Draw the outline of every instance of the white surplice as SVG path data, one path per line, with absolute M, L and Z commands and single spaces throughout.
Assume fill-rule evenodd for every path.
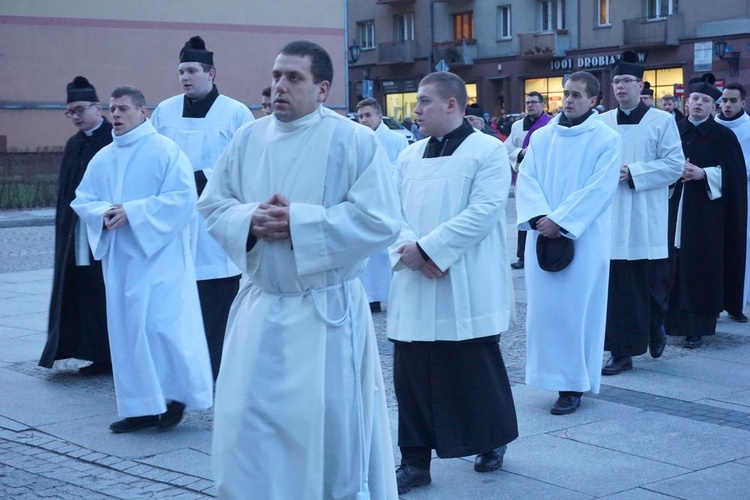
M 685 159 L 677 125 L 672 115 L 651 107 L 638 124 L 617 125 L 617 108 L 601 115 L 602 121 L 621 135 L 622 141 L 620 165 L 627 163 L 635 189 L 631 189 L 628 182 L 620 182 L 611 210 L 613 222 L 611 260 L 667 259 L 668 255 L 668 210 L 669 186 L 679 180 L 683 172 Z
M 219 498 L 237 499 L 252 497 L 267 500 L 342 498 L 393 499 L 397 498 L 388 415 L 375 335 L 365 292 L 358 278 L 366 257 L 393 242 L 399 227 L 398 205 L 389 162 L 373 131 L 322 107 L 311 114 L 287 124 L 268 116 L 240 129 L 217 163 L 198 205 L 206 218 L 208 230 L 249 278 L 234 301 L 229 319 L 215 403 L 213 458 Z M 290 201 L 290 241 L 257 241 L 249 252 L 246 248 L 252 213 L 277 192 Z
M 214 164 L 239 127 L 254 120 L 247 106 L 224 95 L 219 95 L 212 105 L 207 115 L 202 118 L 187 118 L 182 116 L 185 95 L 181 94 L 169 98 L 159 104 L 151 116 L 152 122 L 157 131 L 176 142 L 187 156 L 194 171 L 202 170 L 206 178 L 210 178 Z M 203 217 L 199 217 L 198 222 L 197 245 L 195 261 L 196 279 L 203 280 L 222 278 L 240 275 L 240 270 L 231 261 L 223 250 L 207 232 Z
M 516 205 L 519 230 L 531 230 L 530 220 L 543 214 L 569 232 L 564 236 L 574 240 L 574 258 L 569 266 L 558 272 L 546 272 L 537 263 L 536 243 L 539 233 L 534 230 L 529 231 L 526 246 L 525 278 L 527 290 L 527 341 L 526 384 L 557 391 L 599 391 L 605 330 L 611 239 L 611 219 L 610 208 L 619 180 L 620 136 L 603 123 L 598 114 L 591 115 L 581 124 L 570 128 L 559 125 L 559 113 L 548 125 L 536 131 L 532 138 L 517 179 Z
M 459 341 L 495 335 L 508 329 L 515 308 L 509 266 L 506 265 L 507 241 L 504 218 L 511 173 L 508 167 L 508 153 L 502 142 L 486 134 L 476 132 L 469 135 L 449 157 L 422 158 L 428 143 L 427 138 L 412 145 L 400 155 L 394 177 L 401 196 L 403 219 L 400 237 L 389 249 L 394 272 L 387 326 L 389 338 L 401 341 Z M 442 271 L 449 271 L 444 278 L 430 280 L 403 265 L 397 250 L 402 243 L 416 241 Z
M 750 199 L 750 116 L 742 110 L 742 116 L 734 120 L 723 120 L 721 114 L 717 114 L 715 118 L 717 122 L 731 129 L 735 134 L 742 148 L 747 174 L 748 188 L 747 186 L 748 199 Z M 750 251 L 746 252 L 746 258 L 743 305 L 750 303 Z M 750 228 L 750 202 L 748 205 L 748 227 Z M 748 249 L 750 249 L 750 229 L 747 237 Z
M 86 225 L 89 242 L 95 259 L 102 260 L 106 287 L 107 317 L 118 410 L 119 416 L 128 417 L 159 414 L 166 411 L 166 401 L 179 401 L 194 409 L 211 408 L 213 383 L 194 274 L 191 238 L 196 218 L 194 177 L 189 162 L 176 144 L 159 134 L 148 120 L 125 135 L 114 137 L 114 142 L 99 151 L 89 164 L 71 206 Z M 126 225 L 111 231 L 103 229 L 103 214 L 114 204 L 122 204 L 129 221 Z
M 369 302 L 388 302 L 392 271 L 387 249 L 384 249 L 370 256 L 360 277 L 366 291 Z M 390 163 L 395 165 L 397 159 L 400 153 L 409 146 L 405 136 L 391 130 L 381 121 L 375 132 L 386 152 Z

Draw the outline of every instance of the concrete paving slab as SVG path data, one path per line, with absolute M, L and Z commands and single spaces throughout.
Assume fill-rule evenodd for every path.
M 693 470 L 714 466 L 725 462 L 750 456 L 750 432 L 654 412 L 642 412 L 630 416 L 626 419 L 616 419 L 568 429 L 560 433 L 560 437 L 564 436 L 568 439 L 659 462 Z
M 716 351 L 712 351 L 704 353 L 699 353 L 699 356 L 738 363 L 747 365 L 750 364 L 750 346 L 739 346 L 729 349 L 725 349 Z
M 26 361 L 33 359 L 39 359 L 44 344 L 40 344 L 37 338 L 40 334 L 38 333 L 30 339 L 22 338 L 4 338 L 2 342 L 3 347 L 0 353 L 0 361 L 14 363 Z
M 23 284 L 32 282 L 45 281 L 51 285 L 51 281 L 53 276 L 53 271 L 50 269 L 44 269 L 46 270 L 29 271 L 5 273 L 0 274 L 0 289 L 7 283 L 14 283 Z
M 539 435 L 518 440 L 513 447 L 513 459 L 508 459 L 503 467 L 505 471 L 589 495 L 598 496 L 612 494 L 639 487 L 645 484 L 677 476 L 690 471 L 688 469 L 596 446 L 554 435 Z M 590 426 L 593 427 L 604 425 L 601 421 Z
M 49 280 L 31 281 L 22 283 L 12 282 L 5 282 L 0 286 L 0 290 L 7 293 L 18 293 L 26 295 L 46 295 L 48 300 L 51 292 L 51 279 Z M 0 276 L 6 276 L 1 274 L 0 274 Z
M 741 391 L 739 392 L 729 393 L 722 396 L 721 397 L 709 398 L 697 401 L 698 403 L 746 413 L 750 413 L 750 391 Z
M 750 457 L 746 458 L 745 458 L 735 461 L 735 463 L 750 466 Z
M 730 320 L 725 312 L 717 321 L 717 334 L 726 333 L 740 335 L 750 335 L 750 323 L 740 323 Z
M 740 377 L 736 376 L 748 368 L 744 364 L 707 357 L 703 357 L 699 360 L 689 356 L 671 359 L 666 359 L 659 363 L 653 363 L 649 365 L 648 370 L 654 372 L 683 378 L 683 384 L 689 387 L 695 380 L 735 388 L 745 388 L 750 389 L 750 377 Z M 615 379 L 624 377 L 619 375 L 611 378 Z
M 18 327 L 12 327 L 0 325 L 0 340 L 3 340 L 17 338 L 22 338 L 26 337 L 30 335 L 38 335 L 42 333 L 37 330 L 20 328 Z M 43 343 L 40 348 L 40 350 L 43 346 Z
M 29 313 L 20 315 L 0 317 L 0 327 L 19 328 L 43 332 L 47 332 L 48 322 L 47 313 Z
M 648 393 L 656 395 L 686 401 L 694 401 L 725 394 L 731 394 L 737 392 L 738 388 L 719 383 L 693 379 L 688 380 L 682 375 L 669 373 L 655 368 L 657 364 L 649 364 L 640 369 L 635 368 L 631 371 L 625 372 L 619 375 L 603 377 L 603 385 L 636 391 L 642 391 L 644 387 L 648 387 Z M 693 364 L 697 361 L 693 360 L 688 362 Z
M 46 301 L 30 299 L 28 296 L 21 296 L 19 297 L 2 299 L 2 309 L 0 309 L 0 317 L 9 316 L 13 316 L 32 313 L 33 314 L 37 314 L 46 315 L 49 310 L 49 305 Z
M 747 498 L 750 490 L 750 467 L 736 463 L 726 463 L 717 466 L 661 481 L 648 485 L 649 489 L 671 496 L 688 500 L 721 499 L 736 499 Z
M 189 448 L 183 449 L 176 450 L 136 460 L 136 461 L 185 474 L 188 474 L 206 479 L 213 480 L 211 469 L 211 454 Z
M 461 459 L 440 459 L 432 461 L 431 468 L 432 484 L 412 490 L 401 498 L 412 500 L 474 500 L 482 498 L 493 499 L 511 499 L 528 498 L 531 491 L 535 498 L 553 498 L 559 500 L 587 499 L 591 496 L 533 479 L 501 470 L 496 472 L 479 474 L 473 470 L 473 461 Z M 509 451 L 506 460 L 511 462 L 513 453 Z
M 670 495 L 666 495 L 648 490 L 644 488 L 636 488 L 614 494 L 601 497 L 601 499 L 612 500 L 659 500 L 674 499 L 674 497 Z

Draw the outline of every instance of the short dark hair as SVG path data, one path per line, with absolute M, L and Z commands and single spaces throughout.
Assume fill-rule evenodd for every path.
M 674 96 L 670 94 L 665 94 L 667 95 L 663 95 L 661 98 L 662 101 L 675 101 L 675 97 Z
M 317 84 L 327 80 L 332 85 L 333 77 L 333 67 L 330 56 L 322 47 L 315 43 L 303 40 L 288 42 L 280 51 L 279 54 L 302 56 L 300 57 L 309 56 L 311 59 L 311 71 L 313 78 L 313 83 Z
M 539 92 L 535 91 L 532 91 L 528 93 L 527 92 L 526 97 L 535 97 L 539 98 L 540 101 L 543 105 L 545 100 L 543 95 Z
M 438 95 L 446 101 L 451 98 L 455 98 L 459 109 L 465 109 L 467 104 L 468 98 L 465 83 L 459 76 L 449 72 L 434 72 L 427 75 L 419 82 L 419 86 L 433 85 Z
M 134 105 L 139 108 L 147 106 L 146 100 L 143 94 L 140 90 L 133 86 L 129 85 L 123 85 L 117 87 L 112 90 L 111 95 L 112 98 L 117 99 L 127 96 L 131 97 Z
M 264 88 L 261 93 L 262 96 L 269 97 L 271 96 L 271 86 Z
M 726 85 L 725 85 L 724 89 L 727 90 L 737 90 L 740 92 L 741 100 L 745 100 L 746 98 L 746 90 L 744 86 L 739 83 L 735 82 L 733 82 Z
M 378 113 L 382 115 L 382 108 L 379 103 L 375 98 L 366 98 L 357 103 L 356 108 L 358 112 L 361 108 L 369 106 L 374 108 Z
M 598 97 L 600 89 L 600 84 L 597 78 L 592 74 L 588 72 L 584 71 L 579 71 L 571 74 L 565 81 L 575 81 L 584 83 L 586 89 L 587 97 L 589 98 L 594 97 Z

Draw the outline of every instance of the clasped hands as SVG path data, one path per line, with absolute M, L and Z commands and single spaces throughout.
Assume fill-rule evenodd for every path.
M 701 180 L 706 178 L 706 173 L 702 168 L 690 163 L 689 158 L 686 158 L 685 165 L 682 176 L 682 183 L 695 180 Z
M 440 270 L 432 260 L 425 260 L 422 256 L 417 246 L 416 242 L 410 242 L 401 245 L 397 250 L 401 257 L 401 261 L 410 269 L 421 272 L 427 279 L 436 279 L 441 278 L 447 275 L 448 271 L 444 272 Z
M 536 223 L 536 230 L 543 236 L 550 238 L 557 238 L 561 236 L 560 226 L 547 217 L 546 216 L 539 219 Z
M 280 195 L 276 193 L 267 201 L 259 205 L 253 213 L 251 219 L 251 226 L 250 230 L 251 234 L 260 240 L 269 241 L 284 240 L 290 238 L 290 223 L 289 212 L 290 202 Z
M 128 219 L 122 204 L 113 204 L 103 215 L 103 220 L 104 228 L 108 230 L 113 230 L 128 224 Z

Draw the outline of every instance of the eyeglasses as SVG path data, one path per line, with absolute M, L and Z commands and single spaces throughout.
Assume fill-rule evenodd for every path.
M 540 104 L 542 103 L 539 101 L 525 101 L 525 105 Z
M 614 79 L 612 82 L 612 86 L 616 86 L 620 84 L 626 85 L 635 82 L 639 82 L 642 80 L 631 78 L 624 78 L 622 79 Z
M 80 106 L 73 109 L 69 109 L 64 113 L 66 117 L 71 118 L 75 115 L 76 116 L 81 116 L 85 111 L 93 106 L 96 106 L 97 103 L 92 103 L 86 106 Z

